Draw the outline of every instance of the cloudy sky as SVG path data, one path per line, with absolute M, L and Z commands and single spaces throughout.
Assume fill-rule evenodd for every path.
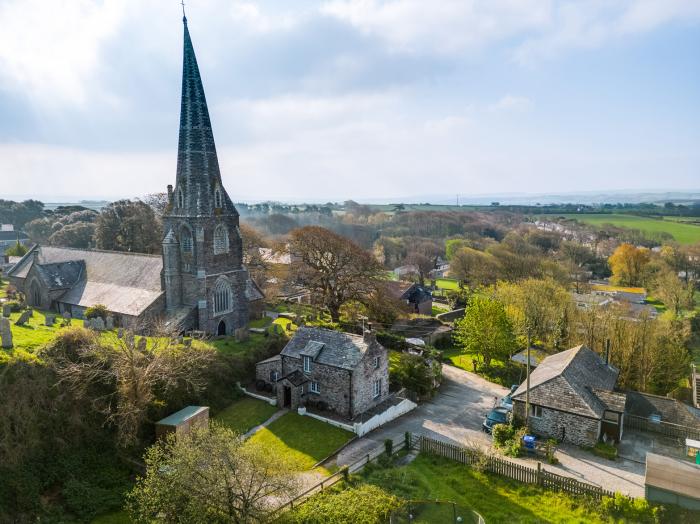
M 189 0 L 186 9 L 208 101 L 225 184 L 233 199 L 336 200 L 447 194 L 545 193 L 623 189 L 700 189 L 700 0 L 258 0 Z M 136 196 L 161 190 L 174 181 L 178 129 L 182 41 L 181 7 L 177 0 L 0 0 L 0 197 L 34 196 L 47 200 Z

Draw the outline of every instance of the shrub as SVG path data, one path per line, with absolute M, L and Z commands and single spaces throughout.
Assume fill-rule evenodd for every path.
M 626 521 L 641 523 L 656 523 L 660 522 L 661 514 L 661 510 L 657 507 L 650 505 L 646 499 L 632 499 L 617 492 L 614 497 L 603 497 L 600 507 L 603 514 Z
M 92 346 L 97 343 L 97 337 L 94 332 L 79 326 L 70 326 L 60 330 L 45 350 L 46 356 L 62 356 L 72 360 L 77 357 L 77 350 Z
M 106 306 L 101 304 L 97 304 L 87 308 L 85 312 L 85 317 L 88 319 L 93 319 L 99 317 L 106 321 L 107 315 L 108 317 L 109 312 Z
M 393 441 L 390 439 L 385 439 L 384 443 L 386 455 L 391 457 L 393 450 Z
M 593 454 L 605 458 L 609 460 L 616 460 L 618 452 L 617 448 L 613 445 L 602 442 L 598 442 L 591 450 Z
M 515 428 L 508 424 L 497 424 L 493 426 L 492 431 L 493 443 L 495 447 L 500 448 L 505 447 L 507 442 L 512 439 L 515 433 Z
M 550 438 L 545 443 L 545 453 L 546 459 L 549 464 L 558 464 L 559 460 L 556 458 L 555 453 L 557 448 L 557 444 L 558 444 L 556 439 Z

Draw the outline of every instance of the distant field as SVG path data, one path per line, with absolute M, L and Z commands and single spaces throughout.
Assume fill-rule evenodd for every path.
M 564 217 L 577 220 L 591 225 L 598 226 L 608 223 L 620 227 L 635 229 L 650 233 L 660 233 L 664 232 L 672 235 L 676 241 L 682 244 L 691 244 L 700 242 L 700 226 L 684 222 L 691 218 L 675 217 L 663 219 L 657 219 L 630 215 L 614 214 L 563 214 Z

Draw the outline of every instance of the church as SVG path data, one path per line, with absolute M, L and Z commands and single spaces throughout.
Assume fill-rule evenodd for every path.
M 243 262 L 242 240 L 239 228 L 239 215 L 222 182 L 213 134 L 202 82 L 186 19 L 183 15 L 184 32 L 183 71 L 177 167 L 175 185 L 167 188 L 168 202 L 163 218 L 164 234 L 162 256 L 35 245 L 8 273 L 9 281 L 25 295 L 29 305 L 81 318 L 88 307 L 100 304 L 106 306 L 118 325 L 139 327 L 162 320 L 171 328 L 181 331 L 198 330 L 211 335 L 245 335 L 251 309 L 265 297 L 249 276 Z

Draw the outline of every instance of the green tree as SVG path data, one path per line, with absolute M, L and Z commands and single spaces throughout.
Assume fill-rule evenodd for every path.
M 162 226 L 155 214 L 152 207 L 145 203 L 140 201 L 119 200 L 111 203 L 103 209 L 96 221 L 95 239 L 97 247 L 100 249 L 141 253 L 158 253 L 161 247 L 162 235 Z
M 270 511 L 276 505 L 275 500 L 287 497 L 296 490 L 297 478 L 285 460 L 254 441 L 245 442 L 239 435 L 227 428 L 212 423 L 211 428 L 197 429 L 188 435 L 176 437 L 172 434 L 147 450 L 145 457 L 146 475 L 140 478 L 128 496 L 127 508 L 133 521 L 139 523 L 167 522 L 172 523 L 250 523 L 265 522 Z
M 512 325 L 502 303 L 495 299 L 478 295 L 473 295 L 467 307 L 464 317 L 457 322 L 455 337 L 466 353 L 475 354 L 480 357 L 488 367 L 493 359 L 504 360 L 508 358 L 516 346 L 516 342 Z
M 15 244 L 9 248 L 5 250 L 5 255 L 10 256 L 24 256 L 28 250 L 26 246 L 22 245 L 18 239 Z
M 644 248 L 638 248 L 631 244 L 627 243 L 622 243 L 609 258 L 608 263 L 612 272 L 612 276 L 611 281 L 617 285 L 632 286 L 642 286 L 646 277 L 645 271 L 650 261 L 650 254 L 648 249 Z

